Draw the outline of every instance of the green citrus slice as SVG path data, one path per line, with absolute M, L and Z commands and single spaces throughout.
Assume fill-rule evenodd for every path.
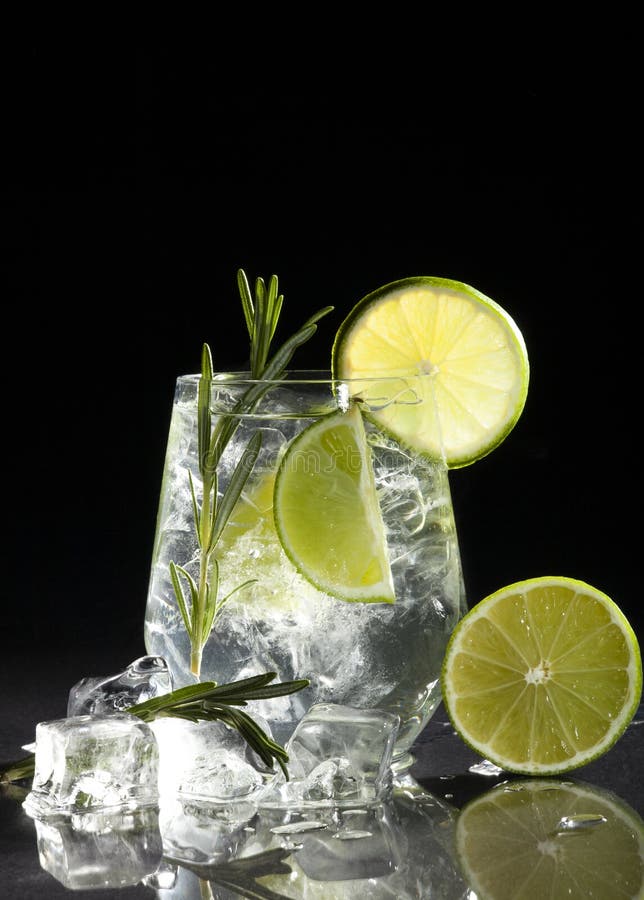
M 501 306 L 467 284 L 443 278 L 417 276 L 390 283 L 367 295 L 356 305 L 338 329 L 333 348 L 333 372 L 338 379 L 361 379 L 355 389 L 370 409 L 369 416 L 405 444 L 434 457 L 444 458 L 450 468 L 462 467 L 482 458 L 501 443 L 516 423 L 526 402 L 530 367 L 523 337 L 515 322 Z
M 644 897 L 644 827 L 637 813 L 608 791 L 577 783 L 558 783 L 551 780 L 528 780 L 498 785 L 466 805 L 459 815 L 456 828 L 457 852 L 465 878 L 480 900 L 531 900 L 535 898 L 559 898 L 609 900 Z
M 476 604 L 457 624 L 448 644 L 441 672 L 444 704 L 456 731 L 474 750 L 505 770 L 526 774 L 556 774 L 576 768 L 605 753 L 622 734 L 635 713 L 642 691 L 642 662 L 635 632 L 616 604 L 602 592 L 581 581 L 564 577 L 540 577 L 507 586 Z
M 351 405 L 348 411 L 331 413 L 310 425 L 291 442 L 281 462 L 275 483 L 274 510 L 276 529 L 285 552 L 300 573 L 317 588 L 340 600 L 391 603 L 395 600 L 386 540 L 362 417 L 357 406 Z

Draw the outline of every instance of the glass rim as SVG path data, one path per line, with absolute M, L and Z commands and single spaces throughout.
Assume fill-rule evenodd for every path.
M 213 384 L 238 385 L 252 385 L 257 384 L 278 386 L 286 384 L 293 385 L 304 384 L 321 385 L 333 385 L 372 382 L 397 383 L 401 381 L 432 379 L 433 373 L 420 371 L 416 372 L 402 372 L 396 375 L 373 372 L 366 375 L 356 376 L 347 378 L 333 375 L 330 369 L 290 369 L 285 371 L 281 377 L 269 379 L 251 377 L 251 372 L 242 370 L 238 371 L 213 372 L 212 380 Z M 177 383 L 189 385 L 198 383 L 201 377 L 199 373 L 178 375 Z

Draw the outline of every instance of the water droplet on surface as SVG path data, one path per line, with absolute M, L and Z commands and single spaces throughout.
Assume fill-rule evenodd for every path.
M 469 767 L 468 771 L 471 773 L 487 776 L 495 776 L 502 773 L 503 769 L 497 766 L 490 761 L 486 759 Z
M 584 814 L 575 814 L 568 816 L 564 816 L 557 824 L 555 830 L 557 834 L 564 834 L 577 832 L 589 829 L 608 822 L 606 818 L 599 814 L 586 813 Z
M 333 837 L 338 840 L 355 840 L 373 837 L 372 832 L 365 830 L 346 830 L 333 835 Z
M 328 827 L 327 824 L 312 820 L 303 820 L 271 828 L 270 832 L 277 835 L 284 834 L 286 835 L 303 833 L 311 831 L 322 830 Z

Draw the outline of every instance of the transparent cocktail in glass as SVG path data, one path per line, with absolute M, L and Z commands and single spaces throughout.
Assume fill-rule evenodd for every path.
M 284 744 L 309 706 L 322 701 L 360 709 L 378 708 L 401 716 L 393 768 L 401 771 L 411 763 L 410 748 L 440 702 L 440 670 L 448 638 L 466 608 L 460 555 L 446 464 L 404 446 L 376 424 L 381 406 L 420 404 L 431 393 L 419 382 L 428 375 L 365 381 L 335 381 L 328 372 L 293 372 L 275 382 L 257 382 L 242 373 L 215 374 L 211 385 L 208 428 L 229 429 L 226 446 L 217 466 L 216 493 L 222 498 L 252 436 L 261 431 L 261 447 L 213 553 L 220 597 L 229 597 L 219 610 L 201 657 L 200 679 L 223 683 L 270 671 L 281 681 L 307 678 L 311 685 L 295 694 L 256 702 L 252 708 L 268 722 L 275 739 Z M 394 602 L 349 601 L 317 585 L 309 564 L 300 566 L 290 547 L 286 547 L 274 496 L 284 465 L 302 466 L 302 478 L 324 477 L 323 504 L 337 504 L 342 479 L 347 477 L 347 459 L 298 455 L 288 451 L 313 424 L 357 413 L 364 427 L 369 468 L 382 525 Z M 195 683 L 190 641 L 176 596 L 170 565 L 181 566 L 182 578 L 198 582 L 202 557 L 195 527 L 195 502 L 199 507 L 201 482 L 197 412 L 200 376 L 191 374 L 177 379 L 162 484 L 145 621 L 145 644 L 149 653 L 165 657 L 177 686 Z M 347 540 L 353 540 L 345 531 L 334 532 L 323 509 L 311 509 L 306 523 L 314 538 L 311 552 L 342 584 Z M 249 390 L 255 399 L 249 412 Z

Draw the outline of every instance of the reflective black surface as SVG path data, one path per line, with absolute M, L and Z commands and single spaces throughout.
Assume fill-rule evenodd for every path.
M 329 883 L 329 891 L 315 896 L 360 896 L 368 877 L 372 889 L 386 878 L 398 896 L 432 896 L 432 890 L 447 898 L 465 898 L 468 882 L 453 844 L 460 813 L 473 800 L 489 793 L 496 785 L 520 787 L 530 780 L 504 773 L 483 776 L 470 769 L 482 761 L 454 733 L 441 706 L 415 746 L 415 762 L 407 788 L 397 793 L 393 802 L 379 810 L 350 816 L 323 812 L 305 815 L 321 824 L 319 830 L 277 836 L 269 829 L 286 821 L 275 812 L 235 824 L 218 822 L 208 810 L 187 807 L 176 814 L 189 817 L 187 826 L 177 825 L 167 810 L 158 820 L 154 809 L 117 824 L 99 820 L 79 825 L 66 820 L 35 824 L 22 809 L 25 786 L 6 789 L 0 795 L 0 896 L 20 900 L 68 898 L 158 898 L 192 900 L 208 881 L 215 898 L 244 897 L 243 889 L 263 890 L 266 897 L 301 897 L 307 878 L 319 893 Z M 21 755 L 20 745 L 32 740 L 36 721 L 65 715 L 66 692 L 75 681 L 80 666 L 96 671 L 110 670 L 108 648 L 92 653 L 84 646 L 74 658 L 41 657 L 31 670 L 20 672 L 15 664 L 5 669 L 0 755 L 4 760 Z M 644 796 L 642 749 L 644 738 L 644 706 L 640 708 L 625 734 L 604 757 L 559 779 L 547 779 L 554 789 L 563 782 L 626 810 L 628 819 L 643 828 Z M 154 887 L 137 883 L 157 870 L 157 886 L 175 884 L 173 889 L 156 894 Z M 96 878 L 112 885 L 108 890 L 96 886 Z M 235 862 L 240 854 L 251 859 Z M 136 652 L 135 641 L 127 653 Z

